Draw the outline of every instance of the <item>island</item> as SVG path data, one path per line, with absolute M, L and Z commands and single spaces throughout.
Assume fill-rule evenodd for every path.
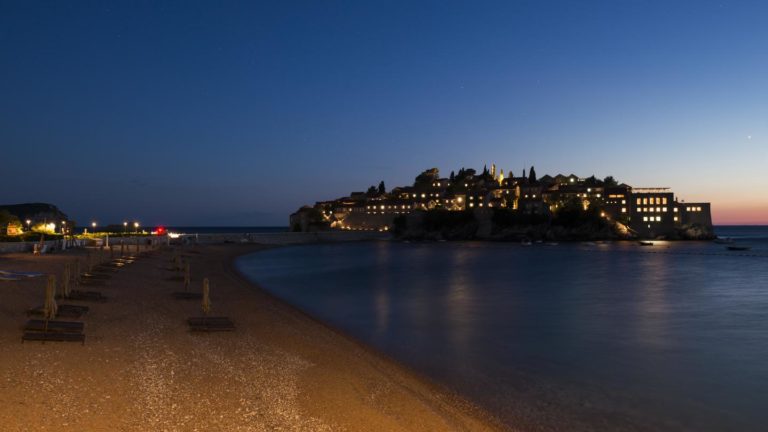
M 471 168 L 462 168 L 442 178 L 438 168 L 427 169 L 418 175 L 412 185 L 396 187 L 388 191 L 383 181 L 364 192 L 353 192 L 348 196 L 304 206 L 290 216 L 289 225 L 293 231 L 305 232 L 335 230 L 382 231 L 403 239 L 459 240 L 475 239 L 528 241 L 636 239 L 701 240 L 714 238 L 710 203 L 680 201 L 669 187 L 634 187 L 617 181 L 611 176 L 600 179 L 593 176 L 583 178 L 573 174 L 537 177 L 534 166 L 517 177 L 511 171 L 497 170 L 495 163 L 479 172 Z

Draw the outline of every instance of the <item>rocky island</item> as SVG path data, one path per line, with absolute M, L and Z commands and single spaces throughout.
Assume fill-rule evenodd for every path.
M 353 230 L 375 230 L 392 232 L 397 238 L 445 240 L 487 239 L 492 240 L 578 240 L 639 239 L 700 240 L 714 238 L 709 203 L 680 201 L 668 187 L 638 188 L 618 182 L 611 176 L 600 179 L 594 176 L 583 178 L 573 174 L 537 177 L 534 166 L 517 177 L 510 171 L 500 170 L 493 164 L 478 173 L 475 169 L 462 168 L 443 178 L 436 167 L 419 174 L 412 185 L 396 187 L 388 192 L 383 181 L 364 192 L 353 192 L 348 196 L 303 207 L 289 217 L 292 231 Z

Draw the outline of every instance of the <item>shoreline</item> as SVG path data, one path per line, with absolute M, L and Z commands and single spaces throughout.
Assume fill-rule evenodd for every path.
M 183 288 L 168 269 L 174 252 L 164 250 L 139 260 L 116 273 L 106 286 L 97 288 L 110 298 L 104 303 L 90 303 L 90 312 L 84 316 L 86 344 L 20 342 L 26 309 L 41 303 L 45 278 L 0 282 L 0 293 L 5 299 L 0 308 L 0 421 L 8 431 L 47 430 L 207 430 L 415 430 L 509 430 L 475 405 L 441 388 L 407 368 L 273 296 L 245 278 L 233 265 L 237 257 L 261 250 L 266 246 L 227 244 L 175 248 L 191 262 L 193 289 L 198 289 L 203 276 L 211 279 L 212 316 L 231 316 L 237 328 L 232 333 L 190 334 L 185 318 L 201 315 L 199 302 L 174 300 L 170 294 Z M 86 255 L 87 251 L 78 250 L 50 255 L 12 254 L 0 256 L 0 270 L 37 271 L 60 275 L 65 263 Z
M 229 261 L 229 270 L 252 289 L 267 297 L 276 304 L 292 313 L 296 314 L 316 325 L 320 326 L 353 344 L 359 349 L 374 357 L 372 360 L 384 363 L 380 366 L 396 369 L 392 372 L 399 374 L 404 374 L 410 379 L 418 380 L 422 385 L 427 386 L 436 392 L 443 393 L 449 404 L 455 405 L 469 414 L 489 422 L 491 426 L 500 430 L 508 430 L 508 426 L 484 408 L 444 385 L 415 370 L 399 361 L 393 357 L 363 342 L 341 329 L 330 324 L 292 304 L 261 287 L 258 282 L 252 281 L 236 267 L 236 261 L 242 257 L 260 252 L 266 249 L 281 248 L 289 245 L 279 245 L 281 246 L 271 246 L 239 254 L 233 255 Z M 305 245 L 290 245 L 291 246 L 307 246 Z

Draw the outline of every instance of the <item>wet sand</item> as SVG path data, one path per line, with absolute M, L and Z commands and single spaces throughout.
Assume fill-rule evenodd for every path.
M 185 318 L 202 315 L 199 300 L 175 300 L 170 293 L 183 290 L 182 282 L 174 279 L 171 250 L 157 251 L 121 269 L 102 287 L 87 287 L 110 296 L 106 303 L 58 302 L 89 305 L 92 310 L 81 319 L 85 323 L 86 343 L 20 342 L 27 308 L 43 304 L 44 277 L 0 283 L 0 423 L 3 431 L 245 431 L 278 430 L 477 431 L 504 429 L 484 412 L 396 363 L 317 321 L 259 289 L 239 275 L 231 263 L 236 256 L 262 248 L 254 245 L 216 245 L 179 249 L 191 263 L 192 289 L 199 292 L 203 276 L 211 280 L 212 316 L 229 316 L 238 328 L 232 333 L 191 334 Z M 39 257 L 28 254 L 0 255 L 0 270 L 37 271 L 61 275 L 65 264 L 87 253 L 81 250 Z

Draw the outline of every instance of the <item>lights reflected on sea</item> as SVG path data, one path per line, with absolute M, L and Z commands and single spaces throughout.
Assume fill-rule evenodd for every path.
M 657 242 L 651 247 L 630 243 L 562 243 L 558 246 L 493 243 L 363 243 L 302 246 L 267 250 L 242 258 L 238 265 L 245 274 L 282 298 L 471 399 L 511 424 L 557 429 L 567 424 L 569 430 L 759 430 L 768 418 L 764 410 L 768 382 L 768 237 L 749 240 L 756 247 L 748 254 L 729 254 L 721 244 Z

